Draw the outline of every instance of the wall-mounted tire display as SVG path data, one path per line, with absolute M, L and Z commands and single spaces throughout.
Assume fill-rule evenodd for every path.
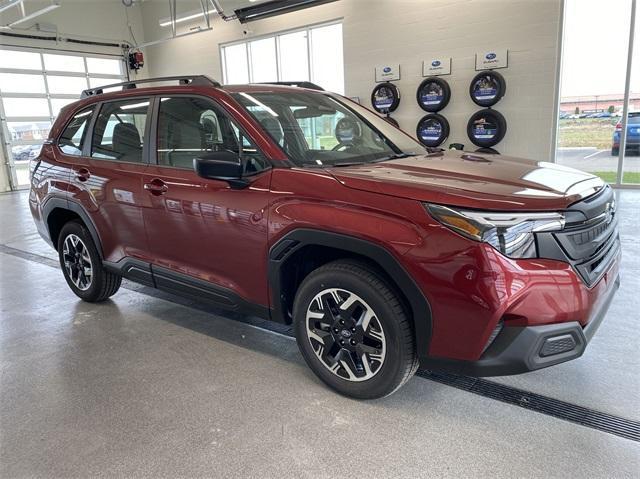
M 451 89 L 446 81 L 437 77 L 429 77 L 424 80 L 417 89 L 416 97 L 419 105 L 422 109 L 428 112 L 438 112 L 446 107 L 451 97 Z
M 400 102 L 400 93 L 397 87 L 391 83 L 387 82 L 376 85 L 371 94 L 371 102 L 373 107 L 377 112 L 385 114 L 396 110 Z
M 443 115 L 432 113 L 425 116 L 417 123 L 416 134 L 419 141 L 424 145 L 428 147 L 436 147 L 443 143 L 449 135 L 450 129 L 449 123 Z
M 483 109 L 472 115 L 468 122 L 467 129 L 467 134 L 474 145 L 484 148 L 489 148 L 499 143 L 505 136 L 507 128 L 507 124 L 503 115 L 497 111 L 490 109 Z
M 471 82 L 469 92 L 472 100 L 478 105 L 484 107 L 494 106 L 504 95 L 506 91 L 506 82 L 503 76 L 497 72 L 489 70 L 478 73 Z

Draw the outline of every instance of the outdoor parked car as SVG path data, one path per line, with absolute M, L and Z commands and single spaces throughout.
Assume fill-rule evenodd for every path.
M 344 97 L 324 91 L 311 84 L 223 86 L 205 77 L 180 77 L 180 86 L 138 87 L 161 79 L 124 83 L 121 91 L 86 90 L 82 99 L 62 110 L 39 156 L 31 162 L 30 209 L 41 236 L 58 250 L 61 269 L 72 292 L 85 301 L 98 302 L 113 296 L 124 278 L 227 309 L 292 325 L 302 355 L 317 377 L 339 392 L 359 399 L 387 396 L 407 381 L 419 367 L 477 376 L 517 374 L 579 358 L 602 321 L 619 285 L 620 246 L 613 190 L 600 179 L 587 173 L 547 163 L 470 152 L 429 149 L 373 112 Z
M 27 161 L 36 157 L 40 151 L 41 145 L 24 145 L 22 146 L 16 146 L 12 147 L 12 154 L 15 161 Z
M 636 150 L 640 155 L 640 111 L 628 112 L 626 147 L 627 151 Z M 612 156 L 617 156 L 619 153 L 622 129 L 622 122 L 620 121 L 616 124 L 613 136 L 612 147 L 611 152 Z

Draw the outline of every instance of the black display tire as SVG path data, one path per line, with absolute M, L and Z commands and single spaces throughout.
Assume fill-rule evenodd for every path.
M 338 260 L 319 267 L 306 277 L 297 291 L 293 307 L 294 330 L 299 349 L 306 362 L 319 379 L 340 394 L 359 399 L 374 399 L 390 395 L 408 381 L 418 368 L 418 360 L 415 343 L 413 325 L 397 293 L 375 270 L 365 263 L 353 260 Z M 307 330 L 307 314 L 312 303 L 319 293 L 328 288 L 336 288 L 355 293 L 371 307 L 384 332 L 386 347 L 385 357 L 376 374 L 368 379 L 358 382 L 341 377 L 331 371 L 322 361 L 312 347 Z
M 88 302 L 100 302 L 106 300 L 118 291 L 122 280 L 121 276 L 106 271 L 102 263 L 102 260 L 90 233 L 81 221 L 70 221 L 63 226 L 58 238 L 58 251 L 60 264 L 66 281 L 71 290 L 81 299 Z M 80 240 L 90 259 L 91 279 L 87 289 L 82 289 L 75 284 L 68 271 L 65 261 L 64 246 L 67 239 L 74 236 Z
M 418 140 L 424 145 L 428 147 L 436 147 L 440 145 L 445 142 L 448 137 L 450 133 L 450 126 L 447 119 L 443 116 L 439 114 L 435 113 L 430 113 L 421 118 L 418 123 L 416 127 L 416 135 Z M 433 120 L 437 121 L 441 124 L 442 128 L 441 134 L 437 140 L 426 140 L 421 137 L 420 133 L 422 124 L 428 120 Z
M 400 103 L 401 98 L 399 89 L 393 84 L 389 82 L 385 82 L 376 85 L 373 90 L 371 94 L 371 102 L 373 109 L 379 113 L 385 114 L 395 111 L 398 107 Z M 386 108 L 380 108 L 376 106 L 375 99 L 376 93 L 383 88 L 389 88 L 393 93 L 393 100 L 390 106 Z
M 428 77 L 421 83 L 416 92 L 416 99 L 420 107 L 425 111 L 433 113 L 443 110 L 449 103 L 451 96 L 451 89 L 448 83 L 443 79 L 436 77 Z M 442 88 L 443 94 L 443 98 L 440 103 L 431 105 L 425 105 L 421 100 L 421 94 L 424 87 L 431 83 L 435 83 Z
M 467 135 L 473 144 L 479 147 L 488 148 L 492 147 L 500 142 L 506 134 L 507 128 L 507 122 L 503 115 L 498 111 L 491 109 L 484 109 L 476 112 L 470 118 L 467 125 Z M 476 138 L 473 133 L 475 122 L 482 117 L 489 118 L 496 124 L 498 130 L 496 135 L 491 138 Z
M 506 81 L 500 73 L 490 70 L 486 71 L 483 71 L 477 74 L 472 80 L 469 87 L 469 93 L 473 102 L 482 107 L 489 107 L 494 105 L 500 101 L 504 96 L 506 92 Z M 474 94 L 474 85 L 484 77 L 489 77 L 496 85 L 496 94 L 494 98 L 488 99 L 477 99 Z

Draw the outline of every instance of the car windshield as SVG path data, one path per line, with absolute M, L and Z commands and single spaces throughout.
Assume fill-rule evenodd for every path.
M 340 166 L 375 162 L 424 153 L 425 149 L 422 145 L 372 112 L 348 100 L 323 93 L 314 93 L 301 90 L 288 92 L 279 91 L 251 92 L 234 93 L 233 95 L 263 127 L 296 165 L 307 167 Z
M 640 112 L 629 112 L 628 117 L 628 123 L 631 124 L 640 124 Z

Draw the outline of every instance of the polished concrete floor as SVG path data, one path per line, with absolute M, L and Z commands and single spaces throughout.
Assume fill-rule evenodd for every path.
M 640 476 L 640 443 L 416 377 L 392 397 L 364 403 L 343 398 L 326 389 L 306 368 L 292 339 L 157 296 L 129 283 L 109 301 L 99 305 L 83 303 L 70 292 L 55 264 L 56 255 L 37 235 L 28 212 L 25 193 L 0 194 L 0 477 L 342 477 L 617 477 Z M 624 253 L 622 286 L 605 322 L 581 359 L 536 373 L 492 380 L 632 420 L 640 420 L 640 191 L 620 191 L 619 198 Z

